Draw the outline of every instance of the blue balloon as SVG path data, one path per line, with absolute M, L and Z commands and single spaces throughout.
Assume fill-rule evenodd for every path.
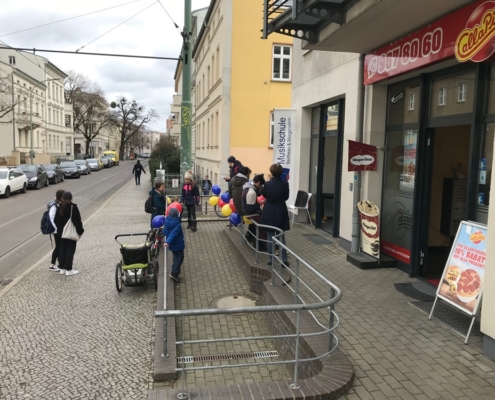
M 221 189 L 220 186 L 216 185 L 213 185 L 212 189 L 212 193 L 216 195 L 218 195 L 221 193 Z
M 152 221 L 152 226 L 155 228 L 159 228 L 163 227 L 165 218 L 163 215 L 158 215 L 154 217 Z
M 229 203 L 230 197 L 228 193 L 223 193 L 221 196 L 222 201 L 225 203 Z
M 241 222 L 241 216 L 236 212 L 235 212 L 231 214 L 229 219 L 232 224 L 232 225 L 236 226 L 240 224 Z

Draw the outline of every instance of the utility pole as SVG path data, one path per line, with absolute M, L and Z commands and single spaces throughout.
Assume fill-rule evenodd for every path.
M 192 56 L 191 31 L 191 0 L 184 0 L 184 28 L 182 34 L 183 38 L 182 57 L 182 90 L 181 113 L 181 161 L 180 168 L 181 176 L 184 176 L 185 172 L 191 168 L 191 119 L 192 115 L 191 88 Z

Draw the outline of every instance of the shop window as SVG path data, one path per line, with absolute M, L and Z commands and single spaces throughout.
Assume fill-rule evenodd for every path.
M 465 102 L 466 100 L 466 93 L 467 87 L 466 82 L 459 82 L 457 85 L 457 101 L 460 102 Z
M 272 80 L 281 81 L 291 81 L 291 62 L 292 46 L 288 45 L 273 45 L 272 62 Z
M 495 128 L 495 124 L 491 123 L 486 126 L 482 143 L 482 147 L 481 156 L 479 164 L 478 181 L 478 206 L 488 206 L 490 202 L 490 190 L 491 176 L 493 168 L 493 156 L 494 148 Z
M 445 87 L 441 87 L 439 88 L 438 97 L 438 105 L 441 106 L 445 106 L 446 102 L 446 89 Z
M 409 111 L 413 111 L 415 108 L 415 93 L 411 93 L 409 96 Z

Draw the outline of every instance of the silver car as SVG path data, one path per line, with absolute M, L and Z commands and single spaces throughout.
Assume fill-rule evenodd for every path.
M 88 162 L 91 171 L 100 171 L 101 168 L 100 163 L 97 159 L 87 159 L 86 161 Z
M 91 173 L 91 170 L 90 165 L 89 165 L 87 160 L 76 160 L 74 161 L 77 166 L 77 167 L 81 174 L 87 175 Z

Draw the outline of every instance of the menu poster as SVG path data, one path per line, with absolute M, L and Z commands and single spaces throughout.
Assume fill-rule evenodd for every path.
M 403 165 L 403 169 L 402 173 L 400 177 L 400 184 L 399 186 L 401 190 L 414 190 L 415 177 L 416 169 L 416 159 L 417 137 L 417 130 L 408 130 L 404 135 L 404 146 Z
M 467 221 L 462 221 L 459 226 L 450 254 L 437 291 L 437 296 L 446 301 L 470 315 L 474 316 L 478 309 L 482 296 L 484 276 L 486 252 L 487 226 Z

